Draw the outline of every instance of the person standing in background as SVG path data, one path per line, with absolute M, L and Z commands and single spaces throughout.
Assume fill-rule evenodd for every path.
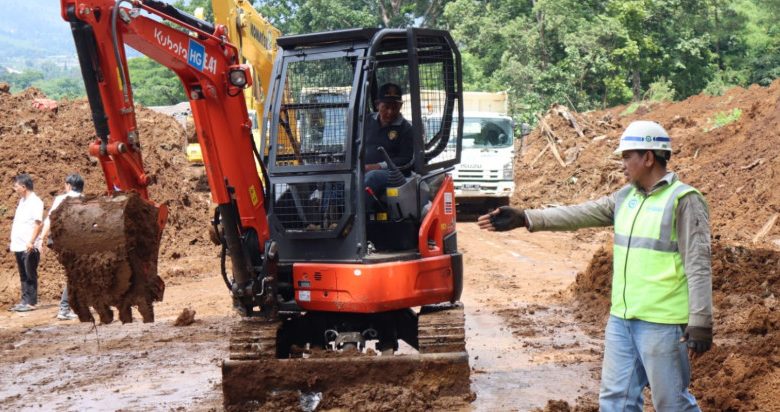
M 45 254 L 47 249 L 51 225 L 50 219 L 52 212 L 58 208 L 66 198 L 79 198 L 83 196 L 84 179 L 77 173 L 72 173 L 66 177 L 64 185 L 64 193 L 59 195 L 54 198 L 53 202 L 44 222 L 41 237 L 44 241 L 41 248 L 41 255 Z M 79 317 L 71 310 L 68 300 L 67 284 L 63 290 L 59 307 L 59 311 L 56 317 L 60 320 L 71 320 Z
M 13 188 L 20 199 L 14 215 L 11 231 L 10 244 L 10 251 L 14 252 L 20 276 L 21 290 L 21 302 L 8 310 L 16 312 L 28 312 L 36 309 L 38 280 L 37 271 L 40 255 L 41 242 L 40 237 L 42 217 L 44 208 L 41 200 L 33 191 L 33 181 L 29 174 L 24 173 L 17 175 L 14 179 Z

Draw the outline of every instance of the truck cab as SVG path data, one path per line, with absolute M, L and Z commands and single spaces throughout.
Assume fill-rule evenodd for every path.
M 488 210 L 499 206 L 508 205 L 515 188 L 514 177 L 514 153 L 515 155 L 513 128 L 514 122 L 509 116 L 488 112 L 465 112 L 461 157 L 461 163 L 457 165 L 453 174 L 456 194 L 456 200 L 459 206 L 473 206 L 478 209 Z
M 496 207 L 508 205 L 515 188 L 514 173 L 515 137 L 514 133 L 515 123 L 508 113 L 508 92 L 485 92 L 471 91 L 463 93 L 464 118 L 462 139 L 461 162 L 455 166 L 453 174 L 458 212 L 466 215 L 486 213 Z M 441 117 L 439 113 L 429 110 L 424 116 L 426 134 L 430 134 L 438 130 Z M 431 109 L 432 105 L 423 103 L 424 107 Z

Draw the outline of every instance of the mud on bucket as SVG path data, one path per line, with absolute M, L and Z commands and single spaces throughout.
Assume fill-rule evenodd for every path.
M 132 193 L 87 199 L 68 199 L 51 214 L 53 248 L 59 261 L 65 268 L 70 306 L 82 322 L 94 322 L 90 307 L 95 309 L 102 323 L 111 323 L 114 317 L 111 305 L 119 310 L 119 318 L 123 323 L 132 322 L 131 306 L 136 306 L 145 322 L 154 322 L 153 302 L 163 300 L 164 283 L 157 273 L 157 262 L 161 230 L 160 217 L 166 215 L 164 207 L 160 208 Z

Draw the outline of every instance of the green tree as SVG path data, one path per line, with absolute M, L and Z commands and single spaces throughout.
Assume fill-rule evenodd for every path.
M 59 77 L 59 78 L 48 80 L 44 80 L 34 83 L 34 86 L 40 89 L 50 98 L 57 100 L 66 98 L 71 99 L 82 97 L 86 95 L 82 78 L 68 77 Z
M 0 70 L 0 81 L 9 83 L 12 87 L 13 91 L 20 91 L 28 88 L 32 86 L 34 82 L 44 80 L 44 73 L 37 70 L 25 70 L 20 73 L 7 72 L 6 70 Z
M 254 7 L 285 34 L 298 34 L 330 30 L 363 27 L 442 27 L 441 17 L 449 0 L 379 0 L 375 1 L 361 0 L 258 0 L 253 2 Z
M 152 60 L 146 57 L 131 58 L 128 61 L 131 83 L 133 89 L 135 101 L 146 106 L 165 105 L 170 105 L 187 100 L 183 87 L 178 77 L 172 71 Z

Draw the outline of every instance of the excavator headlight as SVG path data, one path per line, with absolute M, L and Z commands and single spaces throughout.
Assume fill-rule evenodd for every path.
M 229 80 L 232 85 L 236 87 L 242 88 L 246 87 L 248 82 L 247 79 L 247 75 L 245 71 L 240 68 L 236 68 L 229 71 Z

